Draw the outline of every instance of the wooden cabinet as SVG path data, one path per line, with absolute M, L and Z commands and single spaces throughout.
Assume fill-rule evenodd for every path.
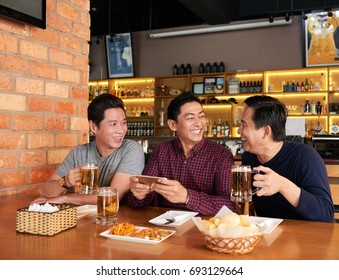
M 185 91 L 192 91 L 202 100 L 206 115 L 211 136 L 211 127 L 219 122 L 224 124 L 227 120 L 230 127 L 230 136 L 238 138 L 237 132 L 243 108 L 243 103 L 246 98 L 255 94 L 267 94 L 277 98 L 286 104 L 290 118 L 304 118 L 306 123 L 305 136 L 311 136 L 310 134 L 318 123 L 322 129 L 321 133 L 331 133 L 331 128 L 334 123 L 339 123 L 339 68 L 323 68 L 310 68 L 282 70 L 198 74 L 145 78 L 117 79 L 90 82 L 89 87 L 92 95 L 108 92 L 121 97 L 125 103 L 127 116 L 132 122 L 153 122 L 154 130 L 154 136 L 161 137 L 171 137 L 172 133 L 167 126 L 167 107 L 170 101 L 178 94 Z M 307 99 L 309 103 L 322 105 L 322 110 L 320 114 L 305 113 L 303 108 Z M 297 88 L 291 88 L 292 84 L 297 85 L 306 84 L 306 80 L 309 85 L 309 91 L 295 91 Z M 164 122 L 159 121 L 164 118 Z

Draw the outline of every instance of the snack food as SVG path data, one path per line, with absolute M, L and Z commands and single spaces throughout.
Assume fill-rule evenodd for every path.
M 160 229 L 155 227 L 149 228 L 138 228 L 134 226 L 134 225 L 127 222 L 122 222 L 124 223 L 120 223 L 113 225 L 109 233 L 110 234 L 122 236 L 126 236 L 140 238 L 151 240 L 160 240 L 171 234 L 171 231 Z
M 217 237 L 235 237 L 233 238 L 240 237 L 251 236 L 261 234 L 259 228 L 254 224 L 249 222 L 249 217 L 246 215 L 239 215 L 233 212 L 219 217 L 213 217 L 208 220 L 201 220 L 201 224 L 203 225 L 203 229 L 204 233 Z

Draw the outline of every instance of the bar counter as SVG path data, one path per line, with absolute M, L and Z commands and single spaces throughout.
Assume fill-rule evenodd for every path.
M 264 235 L 251 253 L 243 255 L 232 255 L 213 252 L 206 247 L 202 236 L 191 220 L 176 229 L 176 233 L 159 244 L 146 244 L 108 239 L 98 235 L 108 227 L 96 226 L 95 221 L 95 213 L 79 218 L 77 222 L 77 226 L 52 236 L 41 236 L 16 232 L 16 210 L 28 206 L 35 197 L 31 194 L 17 194 L 19 195 L 4 196 L 0 197 L 0 259 L 9 260 L 106 260 L 114 259 L 123 260 L 204 260 L 208 259 L 233 260 L 314 260 L 339 260 L 339 223 L 328 223 L 290 220 L 285 220 L 269 235 Z M 139 226 L 153 226 L 147 221 L 163 213 L 169 209 L 161 208 L 147 207 L 139 209 L 133 209 L 127 206 L 121 206 L 118 215 L 119 222 L 127 221 Z

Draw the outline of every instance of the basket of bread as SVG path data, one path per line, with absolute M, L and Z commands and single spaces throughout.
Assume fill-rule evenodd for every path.
M 199 217 L 192 218 L 195 224 L 203 235 L 207 248 L 220 253 L 237 254 L 246 254 L 252 251 L 262 236 L 262 233 L 257 225 L 251 223 L 248 215 L 239 215 L 233 212 L 231 212 L 221 215 L 217 215 L 209 219 L 202 219 Z

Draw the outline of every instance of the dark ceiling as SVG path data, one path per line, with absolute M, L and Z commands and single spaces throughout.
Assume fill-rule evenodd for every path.
M 145 31 L 149 30 L 188 26 L 222 24 L 229 23 L 234 21 L 263 18 L 267 18 L 271 15 L 278 16 L 283 16 L 287 13 L 300 16 L 303 12 L 318 11 L 322 9 L 339 8 L 339 0 L 333 0 L 127 0 L 90 0 L 91 30 L 91 36 L 97 36 L 127 32 Z

